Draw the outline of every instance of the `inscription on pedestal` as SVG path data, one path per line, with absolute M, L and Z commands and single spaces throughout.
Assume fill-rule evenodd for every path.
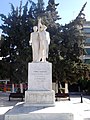
M 52 90 L 52 64 L 50 63 L 29 63 L 28 68 L 29 66 L 28 71 L 28 90 Z

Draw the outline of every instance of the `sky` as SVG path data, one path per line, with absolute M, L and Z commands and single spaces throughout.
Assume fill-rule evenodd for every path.
M 85 2 L 87 2 L 87 4 L 84 10 L 84 12 L 86 16 L 86 20 L 89 21 L 90 21 L 90 0 L 55 0 L 55 3 L 59 3 L 59 6 L 57 8 L 58 14 L 62 19 L 61 18 L 58 22 L 63 25 L 66 23 L 67 25 L 70 21 L 74 20 L 80 11 Z M 21 0 L 1 0 L 0 3 L 1 1 L 0 6 L 0 14 L 3 14 L 7 16 L 11 9 L 10 3 L 11 3 L 16 7 L 20 5 L 20 2 Z M 43 0 L 45 4 L 45 6 L 48 4 L 48 0 Z M 24 3 L 22 3 L 24 6 L 27 1 L 28 0 L 22 0 L 22 1 Z M 38 0 L 31 0 L 36 3 L 37 3 Z M 1 17 L 0 20 L 0 26 L 3 22 L 1 21 Z M 0 33 L 1 35 L 1 31 L 0 29 Z

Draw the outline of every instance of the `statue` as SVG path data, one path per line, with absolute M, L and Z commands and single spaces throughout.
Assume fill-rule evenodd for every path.
M 49 32 L 46 31 L 47 27 L 44 25 L 42 25 L 39 32 L 39 37 L 40 41 L 39 39 L 40 43 L 39 57 L 40 61 L 42 58 L 42 62 L 46 62 L 46 58 L 48 58 L 48 54 L 50 41 L 50 37 Z
M 49 32 L 46 31 L 47 27 L 41 23 L 41 18 L 39 19 L 38 20 L 38 29 L 37 27 L 37 26 L 34 26 L 33 28 L 34 32 L 31 33 L 30 38 L 30 42 L 29 40 L 30 46 L 32 43 L 33 57 L 33 62 L 38 62 L 43 61 L 41 62 L 46 62 L 46 58 L 48 58 L 48 54 L 50 41 L 50 37 Z M 39 30 L 37 32 L 37 29 Z
M 29 42 L 31 46 L 32 44 L 32 48 L 33 58 L 33 62 L 39 62 L 39 39 L 38 35 L 37 26 L 34 26 L 33 29 L 35 31 L 31 33 L 30 37 L 30 41 Z

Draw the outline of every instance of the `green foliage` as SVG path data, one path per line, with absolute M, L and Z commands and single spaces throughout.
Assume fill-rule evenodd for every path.
M 64 81 L 68 81 L 72 83 L 75 82 L 76 82 L 82 77 L 85 79 L 87 76 L 87 72 L 88 74 L 90 70 L 90 66 L 85 64 L 80 60 L 78 60 L 78 62 L 73 61 L 71 60 L 67 60 L 63 59 L 62 61 L 61 59 L 60 66 L 60 78 L 63 82 L 64 79 Z
M 1 56 L 4 56 L 3 61 L 7 62 L 9 64 L 10 72 L 9 76 L 12 82 L 13 81 L 18 82 L 22 81 L 22 82 L 27 80 L 27 65 L 29 61 L 31 61 L 32 56 L 31 51 L 31 47 L 29 46 L 29 42 L 30 32 L 32 32 L 32 27 L 34 26 L 35 22 L 33 15 L 30 11 L 28 11 L 28 3 L 27 1 L 25 5 L 22 10 L 22 2 L 20 2 L 20 7 L 15 9 L 13 5 L 11 3 L 11 14 L 10 12 L 7 18 L 5 15 L 1 14 L 0 15 L 1 18 L 4 23 L 0 28 L 2 29 L 4 34 L 3 33 L 4 42 L 2 43 L 1 50 Z M 33 5 L 34 3 L 30 1 L 30 10 L 33 11 Z M 7 75 L 3 76 L 6 77 L 6 76 Z M 30 14 L 30 17 L 29 15 Z M 32 17 L 31 15 L 32 14 Z
M 9 79 L 10 77 L 10 67 L 8 62 L 0 61 L 0 69 L 1 67 L 0 72 L 0 77 L 1 81 L 3 79 Z
M 87 89 L 88 91 L 87 92 L 90 96 L 90 78 L 87 83 Z
M 70 59 L 76 61 L 78 60 L 81 55 L 83 55 L 84 47 L 83 49 L 83 44 L 85 40 L 85 37 L 83 33 L 83 24 L 85 21 L 85 15 L 83 13 L 84 8 L 86 4 L 87 3 L 85 3 L 82 8 L 80 12 L 76 18 L 76 19 L 71 22 L 70 23 L 65 25 L 66 26 L 62 26 L 61 33 L 62 42 L 61 40 L 60 45 L 61 56 L 68 60 Z
M 34 17 L 36 20 L 41 17 L 45 14 L 44 4 L 43 0 L 38 0 L 38 1 L 35 8 L 34 9 Z
M 58 26 L 61 26 L 57 23 L 56 25 L 56 21 L 60 19 L 61 19 L 59 15 L 58 16 L 57 6 L 60 4 L 55 4 L 55 1 L 53 0 L 49 0 L 48 3 L 47 8 L 46 6 L 45 16 L 43 18 L 45 22 L 45 24 L 50 28 L 51 26 L 53 30 L 53 27 L 57 27 L 58 30 Z
M 61 34 L 61 40 L 59 42 L 59 47 L 60 55 L 62 56 L 63 60 L 60 61 L 60 70 L 59 72 L 61 77 L 58 79 L 65 80 L 73 82 L 78 80 L 81 76 L 85 77 L 86 76 L 86 72 L 84 71 L 87 71 L 89 75 L 90 67 L 90 66 L 86 64 L 82 63 L 84 62 L 80 60 L 80 56 L 84 55 L 83 54 L 84 48 L 83 49 L 83 44 L 85 40 L 85 36 L 84 36 L 82 28 L 83 28 L 83 24 L 85 20 L 85 15 L 82 13 L 86 4 L 85 2 L 85 4 L 82 8 L 79 14 L 74 21 L 70 22 L 69 24 L 65 24 L 65 26 L 61 26 L 61 30 L 60 28 Z
M 72 22 L 64 26 L 62 26 L 61 36 L 62 40 L 60 43 L 60 46 L 61 56 L 64 57 L 64 58 L 69 60 L 69 59 L 77 61 L 78 58 L 79 60 L 79 58 L 82 54 L 84 48 L 82 47 L 84 39 L 84 37 L 82 29 L 77 21 L 77 19 Z
M 56 11 L 57 7 L 59 4 L 55 4 L 55 1 L 53 0 L 49 0 L 48 3 L 47 9 L 46 10 L 48 14 L 48 15 L 52 15 L 51 16 L 54 22 L 60 19 L 61 19 L 59 15 L 58 16 L 58 11 Z M 50 14 L 50 13 L 51 13 L 52 14 Z

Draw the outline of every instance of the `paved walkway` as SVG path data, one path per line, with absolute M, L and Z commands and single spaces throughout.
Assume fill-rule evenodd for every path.
M 9 93 L 0 92 L 0 120 L 4 120 L 4 116 L 6 112 L 14 107 L 19 101 L 15 100 L 11 101 L 9 101 L 9 96 L 8 98 L 9 94 Z
M 83 98 L 83 103 L 79 103 L 81 102 L 80 97 L 71 97 L 71 101 L 70 101 L 72 105 L 72 110 L 74 114 L 75 118 L 75 120 L 90 120 L 90 98 L 89 100 L 90 97 L 88 96 Z M 76 118 L 81 117 L 78 119 Z
M 74 113 L 75 119 L 73 120 L 90 120 L 90 96 L 84 96 L 83 101 L 83 103 L 80 103 L 81 99 L 80 100 L 80 96 L 71 96 L 71 101 L 65 100 L 67 101 L 59 101 L 55 103 L 57 104 L 61 104 L 59 105 L 63 107 L 60 107 L 60 110 L 61 108 L 63 112 L 67 109 L 71 107 L 72 113 Z M 10 94 L 6 93 L 1 93 L 0 91 L 0 120 L 4 120 L 4 117 L 5 113 L 8 113 L 6 112 L 13 108 L 16 104 L 20 102 L 21 104 L 20 100 L 22 99 L 17 99 L 19 100 L 15 99 L 10 101 L 8 101 L 8 95 Z M 62 106 L 64 105 L 64 107 Z M 66 109 L 65 107 L 66 105 Z

